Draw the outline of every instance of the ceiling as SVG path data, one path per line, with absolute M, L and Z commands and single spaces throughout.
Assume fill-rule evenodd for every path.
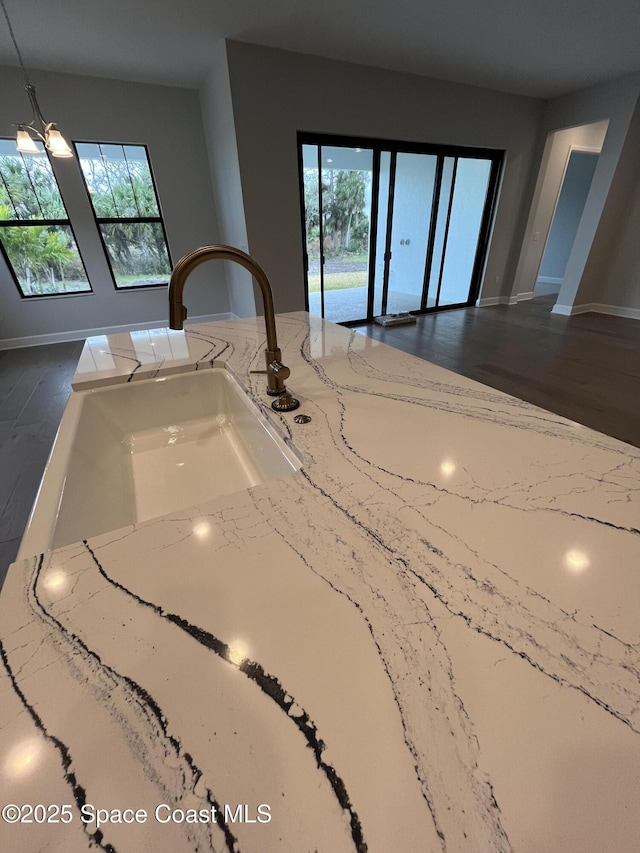
M 402 0 L 201 0 L 4 0 L 27 68 L 182 86 L 197 87 L 209 68 L 212 42 L 228 38 L 544 98 L 556 96 L 608 79 L 640 70 L 640 5 L 634 0 Z M 0 65 L 18 65 L 4 18 L 0 11 Z

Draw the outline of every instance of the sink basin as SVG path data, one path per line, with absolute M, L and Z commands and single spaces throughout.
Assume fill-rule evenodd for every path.
M 204 502 L 213 498 L 292 474 L 301 464 L 297 455 L 225 368 L 210 369 L 75 392 L 71 394 L 18 555 L 25 558 L 93 536 Z

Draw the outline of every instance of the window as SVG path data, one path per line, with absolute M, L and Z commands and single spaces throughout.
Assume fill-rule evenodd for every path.
M 171 265 L 164 227 L 145 146 L 95 143 L 74 143 L 98 226 L 107 254 L 117 289 L 167 284 L 171 273 Z
M 22 296 L 27 297 L 87 292 L 91 289 L 60 192 L 48 158 L 42 145 L 38 142 L 39 153 L 24 155 L 16 151 L 14 139 L 0 139 L 0 244 L 12 274 Z

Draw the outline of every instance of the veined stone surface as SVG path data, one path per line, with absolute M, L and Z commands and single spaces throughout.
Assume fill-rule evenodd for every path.
M 59 822 L 0 820 L 0 849 L 15 851 L 241 851 L 245 853 L 495 851 L 579 853 L 640 850 L 640 657 L 640 451 L 345 329 L 299 314 L 277 317 L 279 342 L 300 411 L 276 416 L 263 389 L 264 331 L 261 318 L 91 339 L 85 347 L 73 387 L 92 387 L 225 363 L 303 457 L 303 467 L 295 475 L 13 564 L 0 597 L 0 797 L 3 805 L 44 805 Z M 99 828 L 90 808 L 111 811 Z M 304 425 L 292 420 L 301 411 L 313 419 Z M 125 809 L 144 810 L 147 820 L 135 819 Z

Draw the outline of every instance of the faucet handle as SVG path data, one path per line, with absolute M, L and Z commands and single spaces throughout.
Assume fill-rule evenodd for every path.
M 289 377 L 291 373 L 290 368 L 283 364 L 277 360 L 271 361 L 268 366 L 268 372 L 272 373 L 278 376 L 278 378 L 284 381 Z

